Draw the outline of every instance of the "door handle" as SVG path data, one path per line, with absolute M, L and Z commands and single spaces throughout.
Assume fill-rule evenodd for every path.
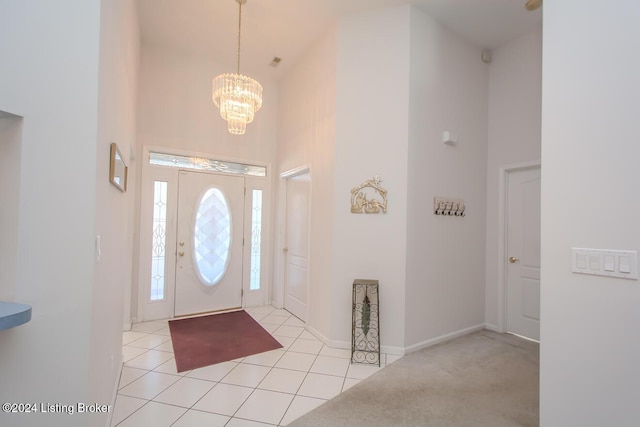
M 284 248 L 281 250 L 285 253 L 289 252 L 288 251 L 288 248 Z
M 184 252 L 182 251 L 181 251 L 177 254 L 181 257 L 185 256 L 184 255 Z
M 513 257 L 509 257 L 508 261 L 511 263 L 515 263 L 519 261 L 519 259 L 515 257 L 511 256 Z

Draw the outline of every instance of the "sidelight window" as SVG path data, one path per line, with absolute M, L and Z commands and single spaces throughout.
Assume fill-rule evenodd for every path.
M 153 212 L 152 235 L 152 266 L 150 290 L 150 301 L 165 300 L 165 268 L 166 246 L 167 214 L 167 182 L 159 181 L 154 181 L 154 197 Z

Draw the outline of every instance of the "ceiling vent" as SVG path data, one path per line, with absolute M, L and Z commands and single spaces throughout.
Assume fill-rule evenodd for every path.
M 274 67 L 274 68 L 278 66 L 282 60 L 282 58 L 278 57 L 274 57 L 270 64 L 270 66 Z

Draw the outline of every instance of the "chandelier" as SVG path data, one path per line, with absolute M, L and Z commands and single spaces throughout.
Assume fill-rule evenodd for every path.
M 245 133 L 246 125 L 252 122 L 256 111 L 260 109 L 262 105 L 262 87 L 259 82 L 250 77 L 240 74 L 240 51 L 241 29 L 241 19 L 242 5 L 246 4 L 247 0 L 235 0 L 239 5 L 238 43 L 237 60 L 237 71 L 235 74 L 229 73 L 220 74 L 213 79 L 213 93 L 212 97 L 214 105 L 219 108 L 222 118 L 228 122 L 228 131 L 232 134 L 241 135 Z

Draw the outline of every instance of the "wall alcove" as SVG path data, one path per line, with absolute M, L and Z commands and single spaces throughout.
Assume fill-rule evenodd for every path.
M 17 258 L 19 205 L 20 195 L 20 184 L 22 125 L 22 117 L 11 114 L 0 110 L 0 236 L 3 236 L 0 240 L 0 301 L 13 301 L 15 297 L 16 264 Z

